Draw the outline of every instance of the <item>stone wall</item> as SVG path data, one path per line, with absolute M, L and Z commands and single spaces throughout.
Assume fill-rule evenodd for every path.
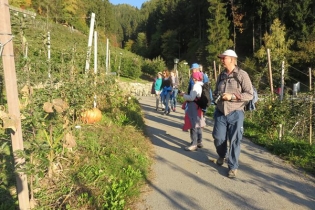
M 127 92 L 127 93 L 132 95 L 133 96 L 154 96 L 151 93 L 152 82 L 146 83 L 139 83 L 123 82 L 119 82 L 119 86 Z

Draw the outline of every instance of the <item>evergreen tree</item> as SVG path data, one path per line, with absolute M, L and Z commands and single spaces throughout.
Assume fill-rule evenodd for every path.
M 208 51 L 209 55 L 207 58 L 208 62 L 211 63 L 216 59 L 217 59 L 217 55 L 227 49 L 233 47 L 233 43 L 231 39 L 230 38 L 230 33 L 229 29 L 230 23 L 227 18 L 226 13 L 226 3 L 223 3 L 219 0 L 208 0 L 210 4 L 209 11 L 210 15 L 211 13 L 211 18 L 208 19 L 208 43 L 206 47 L 207 51 Z
M 138 33 L 138 36 L 135 43 L 133 44 L 132 48 L 132 52 L 133 52 L 141 56 L 145 57 L 147 53 L 147 42 L 145 33 Z
M 290 55 L 290 47 L 294 41 L 290 40 L 286 40 L 286 30 L 285 26 L 281 23 L 279 19 L 275 19 L 273 23 L 270 28 L 271 33 L 265 33 L 263 40 L 264 40 L 265 45 L 264 45 L 255 53 L 255 57 L 258 58 L 260 64 L 266 66 L 267 62 L 267 49 L 270 49 L 271 59 L 272 63 L 271 64 L 273 71 L 273 79 L 276 81 L 280 81 L 281 75 L 282 60 L 283 61 L 285 61 L 285 65 L 288 66 L 288 61 L 287 56 Z M 284 69 L 286 69 L 285 73 L 285 77 L 287 78 L 288 74 L 287 68 Z M 267 71 L 267 68 L 265 68 L 264 71 Z
M 179 45 L 177 37 L 177 33 L 176 31 L 168 30 L 162 36 L 162 45 L 161 47 L 162 51 L 162 55 L 165 60 L 167 64 L 172 65 L 174 61 L 174 58 L 178 55 Z

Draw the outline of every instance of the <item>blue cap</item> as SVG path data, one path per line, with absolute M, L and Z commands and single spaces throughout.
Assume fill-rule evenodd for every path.
M 196 63 L 194 63 L 192 64 L 190 69 L 192 70 L 193 69 L 199 68 L 199 65 Z

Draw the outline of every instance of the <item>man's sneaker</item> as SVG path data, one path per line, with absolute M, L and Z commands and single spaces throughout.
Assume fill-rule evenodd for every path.
M 188 151 L 193 151 L 197 150 L 197 145 L 193 145 L 185 147 L 185 150 Z
M 176 108 L 175 109 L 174 107 L 173 112 L 176 112 Z
M 235 178 L 237 173 L 237 169 L 232 169 L 234 170 L 230 170 L 228 173 L 228 177 L 231 178 Z
M 224 163 L 224 158 L 219 157 L 216 162 L 217 165 L 222 166 Z
M 197 147 L 199 148 L 203 148 L 203 144 L 201 143 L 197 143 Z
M 167 115 L 169 115 L 171 110 L 170 107 L 167 112 Z

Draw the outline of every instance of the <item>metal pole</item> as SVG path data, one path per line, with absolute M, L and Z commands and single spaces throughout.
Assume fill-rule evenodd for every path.
M 91 16 L 90 30 L 89 33 L 88 45 L 87 56 L 86 61 L 85 72 L 86 74 L 89 70 L 90 64 L 91 50 L 93 35 L 94 27 L 95 17 L 95 13 L 92 13 Z
M 50 40 L 50 32 L 48 32 L 47 35 L 47 46 L 48 50 L 47 48 L 48 52 L 48 78 L 51 78 L 51 53 L 50 49 L 51 47 L 50 43 L 51 45 Z
M 15 120 L 16 126 L 11 133 L 12 147 L 15 165 L 24 165 L 26 160 L 16 155 L 16 151 L 23 151 L 24 149 L 22 133 L 21 119 L 18 94 L 15 64 L 13 46 L 10 17 L 8 0 L 0 0 L 0 44 L 1 48 L 0 52 L 2 59 L 3 64 L 5 85 L 8 108 L 9 113 Z M 19 207 L 20 210 L 26 210 L 30 209 L 29 192 L 27 181 L 27 175 L 24 173 L 17 170 L 16 173 L 16 190 L 18 195 Z
M 109 62 L 109 39 L 107 39 L 106 46 L 106 67 L 105 65 L 106 70 L 105 74 L 108 74 Z
M 94 34 L 94 73 L 97 74 L 97 40 L 98 42 L 97 37 L 97 31 L 95 31 Z

